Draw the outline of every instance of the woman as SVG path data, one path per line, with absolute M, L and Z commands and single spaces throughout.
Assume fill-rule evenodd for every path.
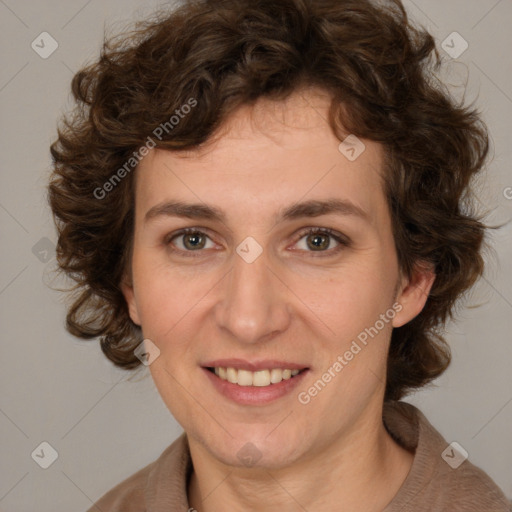
M 485 228 L 468 203 L 470 179 L 483 167 L 488 151 L 488 134 L 476 111 L 457 106 L 434 80 L 437 54 L 432 36 L 410 24 L 399 0 L 378 6 L 369 1 L 300 0 L 210 1 L 190 2 L 106 44 L 99 60 L 72 79 L 77 109 L 51 148 L 55 166 L 49 198 L 59 229 L 58 256 L 61 269 L 76 280 L 79 293 L 67 315 L 69 332 L 84 338 L 101 337 L 101 349 L 114 364 L 127 369 L 147 364 L 160 395 L 185 432 L 155 461 L 109 491 L 89 510 L 116 511 L 220 510 L 505 511 L 511 506 L 500 489 L 484 472 L 469 462 L 464 447 L 446 442 L 417 408 L 399 400 L 439 376 L 450 363 L 450 350 L 438 332 L 460 296 L 483 272 L 482 246 Z

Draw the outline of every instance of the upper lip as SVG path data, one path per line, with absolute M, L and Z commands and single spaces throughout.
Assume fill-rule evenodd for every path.
M 231 367 L 240 370 L 245 370 L 253 372 L 261 370 L 278 368 L 294 370 L 295 369 L 301 370 L 307 368 L 307 365 L 279 360 L 259 360 L 249 361 L 241 359 L 231 358 L 229 359 L 219 359 L 205 362 L 201 364 L 201 366 L 210 368 L 221 367 L 226 368 Z

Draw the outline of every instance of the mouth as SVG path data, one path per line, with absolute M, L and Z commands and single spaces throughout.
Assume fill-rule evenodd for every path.
M 216 366 L 218 367 L 206 367 L 206 369 L 220 378 L 220 379 L 239 386 L 265 387 L 278 384 L 284 380 L 290 379 L 307 370 L 309 368 L 297 369 L 284 369 L 278 368 L 264 369 L 256 371 L 252 371 L 230 367 Z
M 224 397 L 241 405 L 265 405 L 289 394 L 298 386 L 310 369 L 301 365 L 279 361 L 269 361 L 256 364 L 238 360 L 219 360 L 202 366 L 203 371 L 215 390 Z

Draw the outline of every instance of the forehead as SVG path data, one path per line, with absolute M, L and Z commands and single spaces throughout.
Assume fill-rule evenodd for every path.
M 157 204 L 171 200 L 196 203 L 214 204 L 229 214 L 230 209 L 237 215 L 273 215 L 284 206 L 306 200 L 337 198 L 350 201 L 376 220 L 386 207 L 382 187 L 381 173 L 383 154 L 380 144 L 366 140 L 360 141 L 365 150 L 353 161 L 340 148 L 340 141 L 332 132 L 327 120 L 330 98 L 326 93 L 314 90 L 298 92 L 283 101 L 259 100 L 254 106 L 243 106 L 233 113 L 207 143 L 198 148 L 185 151 L 152 150 L 143 160 L 137 169 L 136 206 L 138 218 Z

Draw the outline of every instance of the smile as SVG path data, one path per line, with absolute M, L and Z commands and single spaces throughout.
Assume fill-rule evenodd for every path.
M 298 387 L 310 370 L 308 367 L 303 367 L 299 364 L 289 363 L 282 361 L 262 361 L 258 363 L 249 363 L 245 361 L 231 359 L 212 361 L 202 367 L 203 372 L 212 386 L 213 390 L 221 396 L 240 405 L 264 406 L 286 396 L 292 396 L 294 390 Z
M 213 368 L 207 368 L 221 379 L 240 386 L 245 386 L 264 387 L 277 384 L 284 380 L 287 380 L 297 375 L 304 370 L 294 369 L 282 369 L 278 368 L 268 369 L 264 369 L 256 371 L 251 371 L 229 367 L 217 367 Z

